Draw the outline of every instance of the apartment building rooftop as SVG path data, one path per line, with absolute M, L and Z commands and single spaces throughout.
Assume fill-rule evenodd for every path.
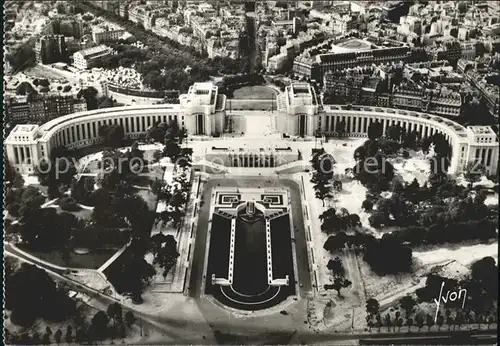
M 98 45 L 100 46 L 93 47 L 76 52 L 79 53 L 83 56 L 86 57 L 97 55 L 106 51 L 109 51 L 109 47 L 108 47 L 105 45 Z

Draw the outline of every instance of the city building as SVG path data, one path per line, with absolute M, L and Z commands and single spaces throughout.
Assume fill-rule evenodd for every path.
M 492 170 L 498 163 L 499 156 L 498 139 L 497 134 L 488 126 L 467 126 L 467 132 L 469 143 L 468 147 L 462 147 L 461 158 L 466 158 L 470 161 L 482 164 L 486 168 L 487 174 L 494 174 L 497 172 Z
M 96 27 L 92 27 L 92 39 L 96 44 L 100 44 L 104 42 L 110 42 L 117 41 L 125 34 L 125 30 L 117 28 L 104 27 L 100 26 L 94 26 Z
M 62 35 L 44 35 L 36 39 L 35 48 L 35 53 L 37 62 L 43 64 L 49 64 L 61 61 L 65 59 L 66 57 L 67 50 L 65 42 L 65 37 Z
M 403 75 L 405 79 L 397 86 L 393 86 L 393 74 L 383 68 L 373 67 L 355 68 L 327 73 L 324 78 L 323 87 L 325 103 L 346 104 L 353 104 L 396 108 L 426 112 L 450 118 L 460 116 L 464 102 L 463 98 L 459 92 L 448 89 L 443 85 L 434 89 L 427 85 L 426 79 L 431 80 L 435 79 L 444 85 L 452 85 L 456 82 L 460 85 L 464 80 L 462 75 L 447 75 L 442 73 L 443 69 L 451 69 L 447 61 L 440 62 L 409 64 L 404 66 Z M 423 77 L 420 83 L 415 82 L 412 78 L 413 73 Z
M 6 110 L 6 120 L 18 122 L 22 122 L 29 121 L 37 122 L 41 120 L 31 116 L 30 108 L 30 104 L 26 100 L 22 101 L 18 99 L 13 99 L 5 102 Z
M 111 54 L 112 50 L 108 47 L 104 45 L 100 45 L 98 46 L 79 51 L 73 54 L 73 66 L 81 70 L 82 70 L 94 67 L 97 62 L 101 59 Z
M 83 99 L 76 99 L 70 95 L 55 95 L 41 96 L 17 97 L 8 99 L 6 103 L 6 118 L 10 121 L 17 123 L 24 123 L 29 121 L 39 123 L 47 121 L 64 115 L 87 110 L 86 101 Z
M 358 39 L 347 39 L 331 44 L 328 50 L 324 45 L 319 49 L 312 48 L 295 59 L 293 69 L 294 74 L 317 80 L 322 80 L 325 73 L 346 68 L 366 65 L 405 61 L 409 59 L 411 52 L 410 47 L 404 44 L 393 42 L 386 40 L 377 45 L 366 40 Z
M 53 34 L 62 35 L 66 37 L 73 37 L 76 39 L 80 39 L 83 35 L 84 31 L 83 24 L 83 20 L 80 18 L 62 16 L 52 19 L 51 24 L 51 29 Z

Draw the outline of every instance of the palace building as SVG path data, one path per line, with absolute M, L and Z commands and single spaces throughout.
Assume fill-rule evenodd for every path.
M 208 135 L 222 132 L 225 112 L 226 96 L 218 94 L 218 88 L 211 83 L 196 83 L 189 88 L 188 93 L 180 96 L 180 104 L 167 104 L 144 106 L 132 106 L 109 108 L 75 113 L 57 118 L 40 125 L 17 125 L 4 141 L 5 149 L 10 162 L 17 170 L 29 173 L 34 173 L 34 166 L 43 158 L 48 159 L 52 148 L 63 146 L 69 149 L 76 149 L 100 143 L 99 128 L 104 125 L 122 125 L 126 138 L 139 138 L 144 137 L 149 127 L 156 123 L 176 121 L 180 128 L 186 128 L 189 135 Z
M 64 146 L 69 149 L 75 149 L 100 143 L 99 128 L 103 125 L 117 124 L 123 127 L 126 138 L 140 138 L 145 136 L 149 127 L 158 122 L 176 121 L 180 128 L 184 127 L 190 135 L 211 135 L 223 132 L 226 116 L 225 112 L 226 96 L 218 94 L 218 88 L 212 83 L 196 83 L 189 88 L 188 94 L 180 95 L 180 104 L 169 104 L 119 107 L 80 112 L 56 118 L 42 125 L 17 125 L 4 142 L 9 162 L 16 170 L 28 173 L 34 173 L 36 164 L 43 159 L 48 159 L 53 148 Z M 317 135 L 334 135 L 340 122 L 345 123 L 345 135 L 353 137 L 367 137 L 368 128 L 371 123 L 377 121 L 382 123 L 384 134 L 390 125 L 399 124 L 408 131 L 417 130 L 424 137 L 439 133 L 443 134 L 453 149 L 449 173 L 461 173 L 469 162 L 478 160 L 485 165 L 487 174 L 496 174 L 499 155 L 499 144 L 497 134 L 488 126 L 470 126 L 466 128 L 451 120 L 422 112 L 390 108 L 359 106 L 322 105 L 311 86 L 306 83 L 293 83 L 278 95 L 276 123 L 279 132 L 302 137 L 311 137 Z M 271 157 L 264 157 L 259 153 L 250 153 L 228 150 L 226 165 L 254 167 L 265 166 L 277 166 L 277 162 L 271 164 Z

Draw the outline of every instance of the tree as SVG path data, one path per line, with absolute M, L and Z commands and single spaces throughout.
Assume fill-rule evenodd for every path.
M 385 324 L 387 327 L 387 331 L 389 332 L 392 325 L 393 325 L 391 317 L 389 313 L 388 312 L 385 316 Z
M 408 296 L 405 296 L 400 299 L 400 303 L 401 307 L 405 310 L 406 315 L 405 315 L 407 319 L 410 316 L 412 311 L 416 304 L 416 302 L 410 295 L 406 295 Z
M 466 165 L 466 167 L 464 173 L 464 178 L 469 184 L 469 186 L 470 190 L 473 186 L 473 183 L 480 182 L 481 178 L 485 173 L 485 168 L 483 164 L 472 161 Z
M 366 310 L 369 315 L 373 315 L 374 316 L 378 314 L 380 306 L 378 301 L 376 299 L 372 298 L 371 298 L 367 300 L 366 305 Z
M 322 181 L 318 181 L 313 187 L 315 191 L 315 197 L 321 200 L 324 208 L 325 205 L 325 199 L 333 198 L 331 185 L 328 184 L 328 182 Z
M 450 330 L 451 326 L 454 322 L 452 317 L 451 316 L 451 310 L 449 309 L 447 309 L 445 310 L 446 320 L 444 321 L 447 325 L 448 323 L 448 330 Z
M 152 277 L 156 274 L 154 267 L 144 260 L 143 253 L 139 256 L 135 256 L 131 254 L 128 258 L 124 258 L 119 265 L 108 269 L 107 276 L 119 293 L 127 293 L 131 295 L 133 300 L 138 303 L 141 302 L 141 295 L 144 288 L 149 282 Z M 133 249 L 134 243 L 138 247 L 137 252 L 143 251 L 142 246 L 139 242 L 133 241 L 129 247 Z
M 181 152 L 181 148 L 180 147 L 175 140 L 170 137 L 165 136 L 165 146 L 163 150 L 163 155 L 170 158 L 171 162 L 175 162 Z
M 416 318 L 416 324 L 418 328 L 418 331 L 420 331 L 424 324 L 424 319 L 421 315 L 417 315 Z
M 77 211 L 81 210 L 81 208 L 77 201 L 72 197 L 70 196 L 63 196 L 57 202 L 61 209 L 65 211 Z
M 450 330 L 453 325 L 454 327 L 455 322 L 453 317 L 449 316 L 446 321 L 446 323 L 448 326 L 448 330 Z
M 36 57 L 34 49 L 36 37 L 32 37 L 23 44 L 18 47 L 20 48 L 15 49 L 13 52 L 6 54 L 6 59 L 10 64 L 14 72 L 21 71 L 29 67 L 36 65 Z
M 60 248 L 68 244 L 72 232 L 81 227 L 83 222 L 71 214 L 65 212 L 58 215 L 56 208 L 44 208 L 29 212 L 24 218 L 24 223 L 21 229 L 21 237 L 25 243 L 34 249 L 41 251 L 47 251 L 56 248 Z
M 407 272 L 411 270 L 412 263 L 412 250 L 409 246 L 397 241 L 392 240 L 390 237 L 382 237 L 381 239 L 373 242 L 366 246 L 363 259 L 369 264 L 372 270 L 380 275 Z M 386 256 L 387 253 L 391 253 L 391 257 Z
M 383 133 L 383 128 L 382 123 L 381 123 L 377 120 L 375 121 L 370 123 L 370 124 L 368 127 L 368 138 L 372 140 L 373 140 L 377 139 L 381 137 Z
M 106 138 L 107 144 L 111 146 L 116 148 L 121 146 L 121 143 L 125 135 L 124 129 L 121 125 L 115 124 L 117 125 L 111 125 L 108 129 L 107 135 Z
M 334 289 L 338 292 L 338 296 L 341 297 L 340 292 L 341 289 L 344 288 L 349 287 L 352 283 L 352 282 L 346 279 L 342 278 L 335 278 L 333 285 L 333 289 Z
M 59 188 L 62 184 L 70 185 L 76 172 L 76 168 L 74 166 L 72 158 L 75 154 L 73 152 L 69 151 L 64 147 L 55 147 L 51 152 L 50 162 L 42 161 L 36 168 L 36 174 L 42 186 L 48 186 L 48 192 L 49 198 L 55 198 L 61 195 Z
M 149 213 L 149 209 L 147 204 L 141 196 L 137 195 L 128 195 L 123 198 L 115 202 L 117 209 L 119 215 L 128 220 L 133 229 L 134 230 L 141 231 L 149 222 L 147 217 L 146 217 Z
M 119 148 L 125 135 L 124 129 L 121 125 L 117 124 L 113 124 L 109 125 L 105 124 L 100 127 L 98 131 L 100 136 L 103 140 L 106 145 L 115 148 Z
M 37 188 L 32 186 L 28 186 L 27 188 L 22 191 L 21 200 L 19 211 L 21 217 L 27 217 L 33 212 L 39 209 L 46 199 Z
M 388 138 L 396 141 L 400 141 L 402 134 L 403 128 L 399 125 L 392 125 L 387 128 L 387 136 Z
M 408 326 L 408 331 L 410 332 L 411 330 L 412 325 L 413 327 L 414 322 L 412 318 L 410 317 L 408 317 L 406 321 L 406 325 Z
M 16 94 L 19 95 L 28 95 L 33 94 L 31 95 L 36 95 L 38 94 L 34 87 L 33 87 L 31 83 L 24 81 L 26 82 L 22 82 L 17 86 L 16 90 Z
M 75 336 L 75 342 L 82 344 L 85 340 L 87 336 L 86 334 L 87 334 L 83 327 L 80 327 L 76 329 Z
M 57 288 L 55 282 L 49 277 L 45 271 L 34 266 L 23 263 L 13 274 L 5 277 L 5 307 L 12 311 L 10 318 L 13 323 L 26 327 L 32 325 L 35 320 L 40 317 L 52 321 L 62 321 L 75 314 L 76 310 L 76 304 L 62 291 Z
M 97 98 L 98 92 L 98 90 L 91 86 L 89 86 L 84 89 L 80 90 L 77 95 L 77 99 L 82 97 L 86 100 L 87 106 L 87 110 L 92 110 L 97 109 L 98 102 Z
M 327 268 L 333 272 L 334 277 L 343 277 L 345 273 L 345 270 L 342 263 L 341 259 L 337 256 L 334 260 L 330 260 L 327 265 Z
M 458 327 L 459 331 L 460 330 L 460 326 L 464 323 L 465 319 L 463 312 L 458 311 L 455 317 L 455 323 Z
M 48 333 L 44 333 L 43 337 L 42 338 L 42 344 L 47 345 L 51 344 L 51 342 L 50 335 Z M 6 341 L 7 344 L 11 344 L 11 342 Z M 8 340 L 7 338 L 6 336 L 6 340 Z
M 382 320 L 380 313 L 377 313 L 376 318 L 376 324 L 378 328 L 379 333 L 381 331 L 382 323 L 383 325 Z
M 62 336 L 62 331 L 59 329 L 55 332 L 54 337 L 54 338 L 57 344 L 60 344 Z
M 367 315 L 365 319 L 366 319 L 367 324 L 369 328 L 369 332 L 371 332 L 371 329 L 373 325 L 372 317 L 371 315 Z
M 114 107 L 115 103 L 112 99 L 106 96 L 103 96 L 99 98 L 97 102 L 97 107 L 98 109 L 109 108 Z
M 346 133 L 346 124 L 345 120 L 342 120 L 338 122 L 336 126 L 336 131 L 339 137 L 344 137 Z
M 339 232 L 337 235 L 333 236 L 329 236 L 324 245 L 324 249 L 332 253 L 339 251 L 344 248 L 346 243 L 348 240 L 348 236 L 343 232 Z
M 101 340 L 107 336 L 107 329 L 109 321 L 109 319 L 105 312 L 101 311 L 98 311 L 93 317 L 91 321 L 91 324 L 89 334 L 91 334 L 93 339 L 96 340 Z
M 363 202 L 361 207 L 367 212 L 371 211 L 373 208 L 373 202 L 371 200 L 367 199 L 366 198 Z
M 329 234 L 335 231 L 339 231 L 342 227 L 341 226 L 342 224 L 341 219 L 337 214 L 335 209 L 333 208 L 329 208 L 320 215 L 319 218 L 322 222 L 321 226 L 321 230 L 326 233 Z
M 487 329 L 490 329 L 490 325 L 496 323 L 497 317 L 496 319 L 495 315 L 492 315 L 488 317 L 486 323 L 487 321 Z
M 66 14 L 66 8 L 64 3 L 58 3 L 56 7 L 58 14 L 62 14 L 62 15 Z
M 402 318 L 400 318 L 401 314 L 400 311 L 396 311 L 395 316 L 394 324 L 394 328 L 393 330 L 394 332 L 397 325 L 400 329 L 400 327 L 402 324 L 402 322 L 400 326 L 399 320 Z
M 108 304 L 107 310 L 107 314 L 112 320 L 113 318 L 113 322 L 115 329 L 117 323 L 121 323 L 123 319 L 122 308 L 120 304 L 116 302 L 109 305 Z
M 32 336 L 32 344 L 36 345 L 41 343 L 41 340 L 39 335 L 38 332 L 34 332 Z
M 162 233 L 162 237 L 161 244 L 158 244 L 158 239 L 153 240 L 153 242 L 156 242 L 156 253 L 155 257 L 154 262 L 159 264 L 164 270 L 163 275 L 165 279 L 168 273 L 177 263 L 177 259 L 180 255 L 177 251 L 177 243 L 174 237 L 171 235 L 164 236 Z
M 432 329 L 431 328 L 435 323 L 435 322 L 432 316 L 428 314 L 427 316 L 426 314 L 426 325 L 428 326 L 428 330 Z
M 155 195 L 159 196 L 160 199 L 165 198 L 163 191 L 164 191 L 167 186 L 166 182 L 162 179 L 158 179 L 158 180 L 153 181 L 151 185 L 151 190 Z
M 438 332 L 443 325 L 444 323 L 444 316 L 443 316 L 439 313 L 437 318 Z
M 335 161 L 332 155 L 325 152 L 324 149 L 318 149 L 313 153 L 312 158 L 310 162 L 314 170 L 313 180 L 312 182 L 314 183 L 318 181 L 326 181 L 330 180 L 333 176 Z
M 398 318 L 396 321 L 396 323 L 398 327 L 398 333 L 403 325 L 403 320 L 402 318 Z
M 488 256 L 477 261 L 472 264 L 470 276 L 467 282 L 468 295 L 469 299 L 467 304 L 472 309 L 480 314 L 485 314 L 487 307 L 494 303 L 497 299 L 498 285 L 498 269 L 494 258 Z
M 125 321 L 127 325 L 129 328 L 134 324 L 136 320 L 135 316 L 132 311 L 127 311 L 125 314 Z
M 68 325 L 67 329 L 66 330 L 65 341 L 69 344 L 71 344 L 73 341 L 73 329 L 71 325 Z

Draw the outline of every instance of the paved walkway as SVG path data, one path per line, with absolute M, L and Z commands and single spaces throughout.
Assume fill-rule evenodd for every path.
M 127 248 L 130 244 L 130 242 L 125 245 L 119 250 L 110 258 L 99 268 L 96 270 L 100 273 L 103 273 L 105 269 L 109 267 Z

